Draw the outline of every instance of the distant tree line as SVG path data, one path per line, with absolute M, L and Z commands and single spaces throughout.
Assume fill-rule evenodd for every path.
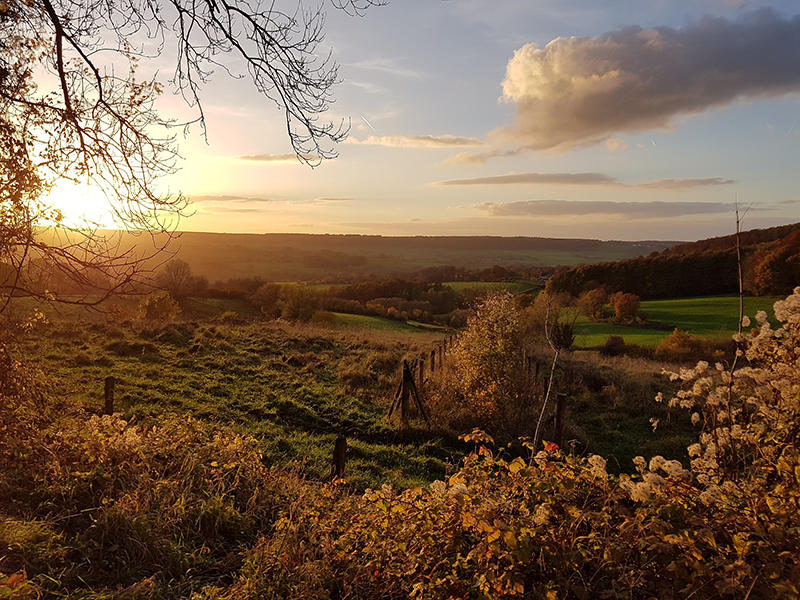
M 660 254 L 621 261 L 582 265 L 557 272 L 548 280 L 547 289 L 553 293 L 566 292 L 576 296 L 605 284 L 611 291 L 622 291 L 634 294 L 644 299 L 665 298 L 724 294 L 736 292 L 738 288 L 736 250 L 681 255 Z
M 245 300 L 267 317 L 304 321 L 331 321 L 334 312 L 385 317 L 403 321 L 411 320 L 448 326 L 459 327 L 466 323 L 467 308 L 482 292 L 478 287 L 458 291 L 441 280 L 496 282 L 519 278 L 520 272 L 497 266 L 479 271 L 472 271 L 451 266 L 422 269 L 414 280 L 397 277 L 378 279 L 372 276 L 352 284 L 324 285 L 310 285 L 302 283 L 280 283 L 268 281 L 261 277 L 234 278 L 209 284 L 207 278 L 194 275 L 189 264 L 181 259 L 173 259 L 160 271 L 157 281 L 159 286 L 177 300 L 193 297 L 207 297 Z
M 582 265 L 557 271 L 547 281 L 547 290 L 555 293 L 566 292 L 576 296 L 604 285 L 610 291 L 622 291 L 634 294 L 644 299 L 652 299 L 738 293 L 738 267 L 735 246 L 730 247 L 730 236 L 723 238 L 679 246 L 672 250 L 627 260 Z M 757 295 L 778 295 L 787 294 L 800 284 L 800 225 L 743 233 L 743 280 L 745 292 Z M 756 241 L 761 239 L 770 240 L 758 245 L 745 246 L 744 241 Z M 694 248 L 712 248 L 718 246 L 729 246 L 721 250 L 693 251 Z M 789 232 L 785 237 L 774 239 L 777 233 Z

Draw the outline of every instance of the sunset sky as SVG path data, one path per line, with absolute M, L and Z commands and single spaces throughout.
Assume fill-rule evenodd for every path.
M 209 141 L 206 146 L 196 131 L 181 141 L 182 171 L 165 183 L 193 198 L 195 215 L 181 223 L 181 229 L 197 231 L 347 233 L 394 235 L 517 235 L 614 239 L 690 240 L 732 233 L 734 198 L 750 209 L 743 222 L 745 230 L 800 221 L 800 14 L 797 0 L 391 0 L 389 6 L 371 9 L 360 19 L 329 9 L 326 43 L 341 66 L 330 120 L 351 120 L 350 139 L 338 146 L 339 157 L 312 170 L 293 157 L 281 112 L 247 85 L 218 72 L 204 92 Z M 163 110 L 168 113 L 178 102 L 168 99 Z

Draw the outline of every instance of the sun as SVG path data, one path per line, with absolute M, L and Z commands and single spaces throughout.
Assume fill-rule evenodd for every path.
M 98 188 L 89 184 L 78 184 L 66 181 L 60 181 L 44 198 L 45 204 L 51 209 L 60 211 L 63 216 L 61 225 L 71 228 L 115 228 L 116 224 L 110 205 L 104 193 Z

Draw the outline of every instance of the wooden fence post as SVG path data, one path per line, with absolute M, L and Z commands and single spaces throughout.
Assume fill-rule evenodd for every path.
M 105 403 L 103 413 L 105 415 L 112 415 L 114 411 L 114 402 L 116 379 L 114 376 L 109 376 L 105 378 L 104 399 Z
M 413 366 L 409 366 L 408 361 L 404 359 L 403 363 L 401 380 L 388 414 L 390 419 L 396 408 L 400 411 L 400 418 L 403 426 L 407 426 L 410 418 L 410 399 L 413 398 L 416 403 L 420 413 L 423 417 L 428 425 L 430 425 L 430 418 L 424 405 L 415 381 L 414 370 L 418 361 L 414 361 Z
M 345 436 L 339 435 L 335 442 L 332 465 L 332 474 L 333 480 L 344 479 L 347 445 Z
M 424 364 L 425 366 L 425 359 L 423 358 L 418 361 L 419 372 L 419 376 L 418 381 L 419 381 L 418 388 L 420 390 L 422 389 L 425 381 L 424 373 L 425 369 Z
M 431 373 L 434 373 L 436 369 L 436 349 L 434 348 L 431 352 L 430 356 L 431 366 Z
M 410 386 L 408 385 L 409 367 L 407 361 L 404 359 L 403 364 L 402 389 L 400 403 L 400 411 L 401 421 L 404 426 L 408 425 L 410 406 L 409 408 L 410 390 Z

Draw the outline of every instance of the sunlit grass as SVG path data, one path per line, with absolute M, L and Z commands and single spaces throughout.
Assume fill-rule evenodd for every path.
M 739 299 L 737 295 L 642 301 L 639 313 L 646 317 L 647 323 L 637 326 L 628 326 L 605 322 L 591 322 L 584 317 L 580 317 L 575 326 L 576 347 L 600 347 L 610 335 L 621 335 L 626 343 L 649 347 L 655 347 L 676 328 L 704 338 L 720 340 L 728 339 L 737 331 L 739 314 Z M 773 319 L 773 305 L 776 299 L 761 297 L 745 297 L 745 315 L 749 316 L 753 324 L 756 312 L 764 310 Z

